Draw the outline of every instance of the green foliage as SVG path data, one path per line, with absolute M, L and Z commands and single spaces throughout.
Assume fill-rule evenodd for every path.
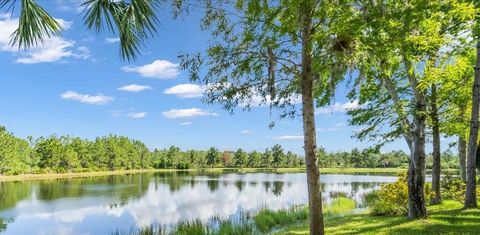
M 271 148 L 272 156 L 272 162 L 271 164 L 276 168 L 277 168 L 281 165 L 285 163 L 283 161 L 285 157 L 282 147 L 278 144 L 276 144 Z
M 211 167 L 212 167 L 220 162 L 220 153 L 216 148 L 212 147 L 207 151 L 206 160 L 207 161 L 206 164 Z
M 323 148 L 319 148 L 317 151 L 319 162 L 319 166 L 323 168 L 329 167 L 350 168 L 377 168 L 406 167 L 408 164 L 408 155 L 401 151 L 393 151 L 386 153 L 382 153 L 377 150 L 368 149 L 360 150 L 355 148 L 349 152 L 345 151 L 331 152 L 326 152 Z
M 255 151 L 248 153 L 239 148 L 233 155 L 233 165 L 230 156 L 230 151 L 225 151 L 222 158 L 219 150 L 213 147 L 206 151 L 198 151 L 194 150 L 184 151 L 174 145 L 166 149 L 156 149 L 152 151 L 140 141 L 121 136 L 111 135 L 97 138 L 93 141 L 67 136 L 57 136 L 41 137 L 34 140 L 30 138 L 29 142 L 15 137 L 13 134 L 7 132 L 5 128 L 0 126 L 0 174 L 8 175 L 30 173 L 36 174 L 49 173 L 59 173 L 125 170 L 154 168 L 161 169 L 180 169 L 201 168 L 206 166 L 213 167 L 257 167 L 270 166 L 272 152 L 268 149 L 266 155 Z M 279 144 L 274 148 L 278 154 L 275 166 L 290 167 L 297 167 L 303 164 L 303 158 L 290 152 L 285 156 Z
M 177 226 L 172 232 L 172 234 L 185 235 L 202 235 L 207 234 L 207 230 L 201 220 L 194 220 L 196 221 L 188 222 L 183 222 L 177 225 Z
M 342 196 L 338 196 L 340 197 L 335 198 L 331 204 L 327 205 L 324 211 L 324 214 L 328 217 L 341 216 L 346 214 L 350 212 L 356 208 L 356 204 L 355 201 L 349 198 Z
M 127 232 L 119 230 L 111 234 L 114 235 L 234 235 L 255 234 L 254 232 L 253 225 L 246 220 L 249 219 L 242 215 L 240 221 L 236 222 L 236 223 L 229 220 L 215 218 L 208 222 L 203 222 L 199 219 L 191 221 L 185 221 L 181 222 L 174 226 L 171 231 L 165 227 L 156 227 L 152 226 L 145 228 L 137 230 L 131 230 Z
M 121 55 L 123 59 L 130 60 L 135 59 L 141 48 L 145 43 L 147 39 L 155 34 L 159 23 L 156 13 L 164 1 L 156 0 L 120 0 L 116 1 L 102 0 L 84 0 L 79 4 L 84 10 L 84 22 L 87 28 L 100 32 L 106 27 L 111 33 L 115 33 L 119 35 L 121 48 Z M 61 22 L 55 19 L 46 12 L 38 3 L 42 1 L 30 0 L 0 0 L 0 9 L 4 8 L 8 11 L 14 9 L 16 2 L 21 2 L 19 21 L 19 25 L 12 36 L 11 43 L 12 45 L 27 49 L 35 46 L 53 36 L 58 35 L 62 28 Z
M 257 229 L 262 232 L 265 233 L 269 231 L 276 226 L 282 225 L 283 226 L 290 224 L 298 223 L 298 222 L 307 220 L 309 215 L 308 208 L 302 207 L 293 207 L 289 209 L 282 209 L 277 211 L 273 211 L 268 209 L 263 209 L 257 214 L 254 217 L 255 224 Z
M 404 174 L 400 174 L 398 179 L 395 183 L 383 184 L 380 189 L 372 192 L 366 195 L 365 198 L 368 207 L 373 215 L 395 215 L 406 214 L 408 210 L 407 206 L 408 204 L 408 196 L 407 173 L 402 173 Z M 426 183 L 424 191 L 426 200 L 428 201 L 434 196 L 431 190 L 431 183 Z
M 17 138 L 10 133 L 8 133 L 4 127 L 0 126 L 0 173 L 5 174 L 13 174 L 13 175 L 31 171 L 35 165 L 35 161 L 33 157 L 32 152 L 27 141 Z
M 308 207 L 292 207 L 288 209 L 282 209 L 277 211 L 273 211 L 268 209 L 263 209 L 254 216 L 254 220 L 256 228 L 262 233 L 266 233 L 270 231 L 276 227 L 282 227 L 296 224 L 307 220 L 309 216 Z M 355 201 L 349 198 L 341 197 L 333 199 L 332 203 L 325 206 L 324 213 L 327 218 L 335 217 L 347 214 L 356 208 L 356 204 Z
M 234 165 L 237 167 L 243 167 L 245 166 L 247 162 L 248 154 L 240 148 L 234 153 L 233 157 Z
M 452 200 L 456 201 L 461 202 L 463 203 L 465 198 L 466 192 L 466 185 L 464 181 L 459 177 L 450 173 L 446 173 L 442 176 L 441 181 L 441 185 L 442 197 L 447 200 Z M 477 190 L 476 194 L 478 199 L 476 200 L 480 200 L 480 189 L 478 186 L 476 190 Z

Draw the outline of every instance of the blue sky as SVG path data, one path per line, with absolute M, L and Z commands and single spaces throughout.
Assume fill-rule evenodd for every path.
M 279 120 L 275 114 L 271 115 L 268 107 L 255 107 L 249 112 L 242 112 L 240 108 L 232 116 L 217 105 L 206 105 L 201 102 L 201 87 L 189 83 L 186 72 L 179 70 L 177 56 L 182 52 L 192 52 L 204 49 L 208 40 L 208 35 L 199 29 L 199 17 L 194 13 L 173 21 L 167 8 L 161 12 L 159 35 L 150 40 L 137 60 L 130 63 L 120 60 L 119 45 L 115 35 L 90 31 L 84 26 L 79 11 L 71 1 L 40 1 L 55 18 L 60 19 L 66 30 L 58 37 L 48 40 L 42 45 L 32 50 L 20 52 L 8 46 L 8 37 L 17 23 L 16 16 L 0 15 L 0 69 L 1 73 L 0 100 L 0 124 L 21 137 L 31 136 L 36 137 L 54 134 L 79 136 L 83 138 L 91 138 L 111 134 L 124 135 L 141 140 L 151 148 L 162 148 L 174 145 L 186 149 L 206 149 L 211 146 L 229 150 L 241 147 L 248 150 L 262 150 L 277 143 L 296 153 L 303 153 L 301 118 Z M 366 147 L 370 144 L 358 142 L 350 137 L 357 127 L 348 127 L 345 109 L 355 105 L 344 98 L 343 91 L 339 90 L 335 100 L 337 104 L 320 111 L 316 118 L 318 132 L 317 143 L 332 151 Z M 386 146 L 383 150 L 400 149 L 407 151 L 405 143 L 401 140 Z M 267 127 L 273 120 L 277 124 L 272 130 Z

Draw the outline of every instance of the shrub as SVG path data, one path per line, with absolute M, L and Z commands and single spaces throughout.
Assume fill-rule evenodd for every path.
M 455 176 L 450 173 L 446 173 L 443 177 L 442 175 L 441 183 L 441 187 L 442 195 L 443 199 L 448 199 L 463 202 L 465 196 L 466 190 L 466 186 L 465 184 L 460 177 Z
M 406 214 L 408 210 L 408 194 L 407 173 L 399 174 L 398 179 L 395 183 L 383 184 L 380 189 L 372 192 L 366 195 L 365 200 L 367 205 L 370 209 L 373 215 L 393 215 Z M 434 194 L 431 190 L 431 183 L 426 183 L 424 191 L 426 201 L 430 201 Z
M 442 175 L 441 184 L 442 195 L 443 199 L 446 199 L 458 201 L 463 203 L 466 193 L 466 185 L 464 181 L 459 177 L 447 172 L 443 177 Z M 480 199 L 480 187 L 476 187 L 477 195 L 477 200 Z

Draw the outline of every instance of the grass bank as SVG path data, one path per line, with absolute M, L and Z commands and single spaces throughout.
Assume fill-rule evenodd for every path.
M 326 218 L 326 234 L 373 234 L 377 235 L 386 234 L 418 235 L 425 234 L 480 234 L 480 209 L 462 210 L 462 204 L 454 201 L 446 201 L 441 205 L 429 206 L 429 218 L 425 220 L 409 220 L 404 216 L 372 216 L 367 213 L 348 215 L 332 219 Z M 283 235 L 287 235 L 308 234 L 308 224 L 304 223 L 303 224 L 294 226 L 281 230 L 276 234 Z
M 70 178 L 89 177 L 114 175 L 155 172 L 220 172 L 218 173 L 227 172 L 252 173 L 259 172 L 291 173 L 300 173 L 305 172 L 305 168 L 298 168 L 205 168 L 181 170 L 173 169 L 150 169 L 128 170 L 109 171 L 89 172 L 67 173 L 58 173 L 36 174 L 8 175 L 0 175 L 0 182 L 10 181 L 40 180 L 62 178 Z M 403 172 L 407 169 L 395 168 L 320 168 L 321 173 L 397 173 Z

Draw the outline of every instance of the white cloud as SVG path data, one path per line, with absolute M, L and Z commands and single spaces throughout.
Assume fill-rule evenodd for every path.
M 105 42 L 110 43 L 115 43 L 120 41 L 120 38 L 116 37 L 117 38 L 105 38 Z
M 125 66 L 121 68 L 125 72 L 134 72 L 140 74 L 140 76 L 145 77 L 157 78 L 164 79 L 168 79 L 175 78 L 179 73 L 178 66 L 180 65 L 164 60 L 156 60 L 150 64 L 148 64 L 141 66 Z
M 164 117 L 170 119 L 185 118 L 203 116 L 218 116 L 218 114 L 217 113 L 205 111 L 201 109 L 197 108 L 192 108 L 188 109 L 173 109 L 163 112 L 162 113 Z
M 9 43 L 11 34 L 15 31 L 18 26 L 18 19 L 12 19 L 6 14 L 2 15 L 1 14 L 0 21 L 0 50 L 2 51 L 17 52 L 18 48 L 16 47 L 12 47 Z
M 133 85 L 129 85 L 123 86 L 118 88 L 118 90 L 130 92 L 138 92 L 146 90 L 151 90 L 152 88 L 152 87 L 144 85 L 131 84 Z
M 254 133 L 250 130 L 244 130 L 240 133 L 246 135 Z
M 113 97 L 106 96 L 102 94 L 93 95 L 83 94 L 78 93 L 73 91 L 68 91 L 60 95 L 62 99 L 71 100 L 77 101 L 83 103 L 98 105 L 105 105 L 113 101 Z
M 132 113 L 128 113 L 127 116 L 127 117 L 135 119 L 139 119 L 144 118 L 146 117 L 148 113 L 146 112 L 130 112 Z
M 41 43 L 25 51 L 20 51 L 18 47 L 10 45 L 10 37 L 18 26 L 18 18 L 10 18 L 3 14 L 0 18 L 0 51 L 12 52 L 20 56 L 14 61 L 18 63 L 29 64 L 48 62 L 55 62 L 61 60 L 61 59 L 70 57 L 80 59 L 86 59 L 90 57 L 90 52 L 88 48 L 82 47 L 74 48 L 75 41 L 66 39 L 58 36 L 47 38 Z M 56 19 L 63 28 L 64 30 L 68 30 L 72 24 L 71 22 L 60 19 Z
M 183 122 L 181 123 L 180 124 L 180 125 L 185 126 L 191 125 L 193 123 L 191 122 Z
M 80 47 L 76 48 L 76 53 L 72 55 L 74 57 L 78 59 L 87 59 L 91 57 L 90 50 L 86 47 Z
M 340 103 L 336 102 L 335 104 L 330 106 L 331 107 L 326 107 L 320 108 L 316 110 L 316 114 L 329 114 L 339 112 L 345 112 L 356 109 L 361 107 L 358 100 L 354 100 L 356 101 L 344 102 L 346 103 Z
M 180 84 L 169 88 L 164 91 L 164 94 L 176 95 L 177 97 L 184 98 L 193 98 L 202 96 L 205 89 L 204 87 L 198 85 L 192 84 Z
M 303 140 L 304 138 L 304 136 L 302 135 L 281 135 L 283 136 L 278 136 L 274 137 L 274 139 L 281 140 Z
M 65 57 L 70 57 L 74 55 L 72 51 L 67 49 L 73 47 L 74 43 L 73 41 L 69 41 L 59 37 L 53 37 L 46 40 L 43 44 L 29 50 L 23 54 L 23 56 L 15 60 L 16 63 L 30 64 L 46 62 L 54 62 L 60 60 Z

